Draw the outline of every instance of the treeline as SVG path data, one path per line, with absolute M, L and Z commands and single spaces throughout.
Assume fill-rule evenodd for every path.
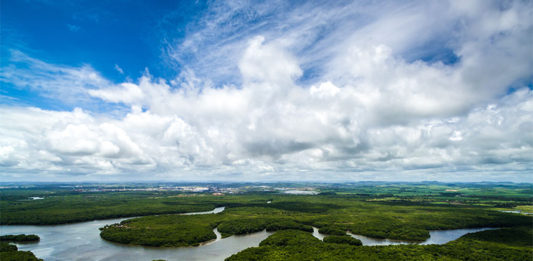
M 346 229 L 343 229 L 339 227 L 328 225 L 330 226 L 326 226 L 319 228 L 319 233 L 330 235 L 345 235 L 346 233 Z
M 49 225 L 88 221 L 98 219 L 104 219 L 151 215 L 156 214 L 163 214 L 208 211 L 214 209 L 218 204 L 209 197 L 156 197 L 160 194 L 148 194 L 146 193 L 138 194 L 102 193 L 96 194 L 87 193 L 80 195 L 54 196 L 49 196 L 41 200 L 22 201 L 18 200 L 4 200 L 0 201 L 0 208 L 3 212 L 0 216 L 0 225 Z
M 264 230 L 270 231 L 275 231 L 287 229 L 295 229 L 310 232 L 314 231 L 311 226 L 299 223 L 293 220 L 285 218 L 254 218 L 252 219 L 237 219 L 223 222 L 218 226 L 218 230 L 224 237 L 235 234 L 244 234 L 256 232 Z
M 309 202 L 307 198 L 303 196 L 284 196 L 285 199 L 300 200 L 298 201 L 275 201 L 265 206 L 265 201 L 259 202 L 242 202 L 244 203 L 236 202 L 231 202 L 226 205 L 226 207 L 256 207 L 269 208 L 301 212 L 310 213 L 324 213 L 330 210 L 343 208 L 336 204 L 329 203 L 313 202 Z M 325 195 L 320 197 L 326 197 Z M 290 199 L 289 197 L 294 197 Z
M 212 226 L 209 220 L 204 217 L 205 215 L 192 216 L 170 215 L 140 218 L 124 221 L 119 224 L 109 225 L 101 228 L 100 236 L 106 240 L 119 243 L 159 247 L 196 246 L 203 242 L 215 239 L 216 237 L 212 230 Z
M 17 235 L 6 235 L 0 236 L 0 241 L 7 242 L 24 243 L 31 242 L 35 242 L 40 240 L 39 236 L 32 234 L 30 235 L 21 234 Z
M 514 246 L 523 247 L 533 247 L 533 227 L 529 226 L 530 227 L 506 228 L 495 230 L 488 230 L 475 233 L 471 233 L 463 236 L 462 240 L 468 240 L 475 241 L 473 240 L 482 241 L 496 243 L 496 244 L 504 242 L 505 244 Z
M 353 210 L 349 215 L 344 215 L 340 214 L 321 217 L 312 220 L 310 224 L 319 228 L 320 233 L 332 235 L 343 235 L 346 231 L 375 238 L 383 238 L 413 241 L 423 241 L 429 238 L 429 230 L 441 230 L 463 228 L 492 227 L 511 227 L 533 225 L 533 218 L 522 215 L 512 215 L 495 211 L 491 211 L 481 208 L 463 207 L 429 206 L 415 206 L 391 205 L 379 203 L 375 205 L 361 205 L 362 211 Z M 373 209 L 367 209 L 371 206 Z
M 21 215 L 17 213 L 3 213 L 0 223 L 2 225 L 17 225 L 21 224 L 34 225 L 53 225 L 89 221 L 103 219 L 108 219 L 129 217 L 178 213 L 195 212 L 212 210 L 214 207 L 210 205 L 205 207 L 199 206 L 176 206 L 175 208 L 167 209 L 157 209 L 153 208 L 143 209 L 127 209 L 121 210 L 122 206 L 116 209 L 103 209 L 95 207 L 95 209 L 80 210 L 80 212 L 60 211 L 49 213 L 53 211 L 47 211 L 48 213 L 42 216 L 36 215 Z M 61 212 L 67 212 L 62 215 Z
M 102 228 L 100 235 L 103 239 L 119 243 L 149 246 L 194 246 L 207 241 L 215 239 L 217 237 L 212 230 L 216 227 L 223 237 L 234 235 L 251 233 L 264 230 L 271 231 L 275 231 L 287 229 L 296 229 L 309 232 L 313 231 L 312 227 L 286 218 L 246 218 L 236 215 L 214 214 L 206 215 L 183 216 L 177 215 L 165 215 L 154 217 L 144 217 L 124 221 L 118 224 L 108 225 Z
M 229 203 L 224 212 L 214 215 L 181 216 L 177 215 L 165 215 L 137 218 L 122 222 L 120 225 L 105 227 L 101 234 L 104 239 L 120 243 L 155 246 L 177 246 L 194 245 L 216 238 L 212 231 L 216 226 L 219 232 L 225 237 L 230 235 L 251 233 L 264 230 L 273 231 L 292 229 L 311 232 L 313 226 L 318 227 L 320 232 L 329 235 L 345 235 L 346 231 L 375 238 L 386 238 L 420 242 L 429 238 L 429 230 L 486 227 L 511 227 L 531 225 L 533 220 L 528 216 L 497 212 L 477 207 L 465 207 L 400 205 L 382 204 L 328 196 L 275 196 L 270 195 L 268 199 L 273 199 L 271 204 L 266 203 L 265 197 L 247 196 L 226 197 L 224 200 Z M 300 211 L 315 203 L 322 208 L 331 206 L 320 213 Z M 299 205 L 293 202 L 300 202 L 303 207 L 292 210 L 269 206 L 275 203 L 281 206 Z
M 384 238 L 417 241 L 423 241 L 429 237 L 429 230 L 486 227 L 511 227 L 532 225 L 531 217 L 494 211 L 475 206 L 447 206 L 405 204 L 397 204 L 389 202 L 372 202 L 362 199 L 331 195 L 321 196 L 305 196 L 264 194 L 255 194 L 224 196 L 198 195 L 175 195 L 163 193 L 135 193 L 93 193 L 64 196 L 49 196 L 42 200 L 26 201 L 0 201 L 0 222 L 4 224 L 56 224 L 97 219 L 159 214 L 159 216 L 149 216 L 128 220 L 119 225 L 106 227 L 101 231 L 102 238 L 119 243 L 154 246 L 181 246 L 194 245 L 216 238 L 212 230 L 217 227 L 224 236 L 248 233 L 264 230 L 273 231 L 291 229 L 311 232 L 311 226 L 318 227 L 322 233 L 333 235 L 344 235 L 346 231 L 375 238 Z M 165 213 L 197 212 L 210 210 L 218 206 L 226 206 L 226 210 L 220 214 L 193 216 L 167 215 Z
M 350 245 L 358 246 L 362 246 L 362 242 L 360 240 L 347 235 L 333 235 L 331 236 L 326 236 L 323 240 L 324 243 L 347 244 Z
M 486 231 L 468 235 L 444 245 L 406 245 L 384 246 L 362 246 L 354 245 L 349 242 L 340 242 L 344 239 L 335 239 L 335 243 L 322 242 L 315 238 L 311 234 L 295 230 L 288 230 L 277 232 L 261 242 L 259 247 L 246 249 L 226 259 L 228 261 L 237 261 L 286 260 L 290 261 L 321 260 L 408 260 L 497 260 L 529 261 L 533 259 L 533 240 L 530 226 L 520 228 L 514 228 L 509 231 L 501 230 Z M 502 241 L 496 243 L 489 240 L 491 238 L 498 238 Z M 517 236 L 512 236 L 513 232 Z
M 5 261 L 42 261 L 42 259 L 37 258 L 32 252 L 28 251 L 19 251 L 17 247 L 17 246 L 10 244 L 6 242 L 0 242 L 0 260 Z

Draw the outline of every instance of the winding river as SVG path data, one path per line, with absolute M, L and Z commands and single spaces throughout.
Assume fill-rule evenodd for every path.
M 59 225 L 38 226 L 22 225 L 8 225 L 0 226 L 0 234 L 37 234 L 41 239 L 38 243 L 22 244 L 17 244 L 20 250 L 31 251 L 38 257 L 47 260 L 152 260 L 156 259 L 175 260 L 222 260 L 240 251 L 250 247 L 258 246 L 260 242 L 268 237 L 271 233 L 264 231 L 256 233 L 238 236 L 233 236 L 222 239 L 216 228 L 214 229 L 217 239 L 203 244 L 197 247 L 163 248 L 132 246 L 109 242 L 100 238 L 98 228 L 123 221 L 128 218 L 120 218 Z M 224 207 L 205 212 L 184 213 L 187 215 L 210 214 L 223 212 Z
M 464 235 L 469 233 L 473 233 L 487 230 L 498 229 L 496 228 L 473 228 L 469 229 L 464 229 L 442 230 L 433 230 L 429 231 L 430 237 L 425 241 L 417 243 L 409 241 L 396 240 L 388 239 L 378 239 L 355 234 L 348 232 L 346 234 L 360 240 L 364 246 L 380 246 L 389 245 L 412 244 L 428 245 L 431 244 L 445 244 L 449 242 L 457 239 Z M 326 235 L 322 234 L 318 232 L 318 228 L 313 227 L 313 235 L 321 241 Z
M 217 235 L 217 239 L 204 243 L 197 247 L 161 248 L 125 245 L 104 241 L 99 235 L 99 228 L 108 225 L 121 222 L 127 218 L 99 220 L 71 224 L 39 226 L 27 225 L 6 225 L 0 226 L 0 234 L 37 234 L 42 239 L 37 243 L 17 244 L 18 248 L 25 251 L 32 251 L 36 256 L 45 260 L 152 260 L 156 259 L 175 260 L 204 260 L 208 261 L 224 259 L 247 248 L 258 246 L 260 242 L 272 234 L 265 231 L 244 235 L 222 238 L 217 229 L 212 230 Z M 419 244 L 443 244 L 456 239 L 468 233 L 486 230 L 494 228 L 479 228 L 475 229 L 463 229 L 430 231 L 430 238 Z M 348 232 L 347 234 L 361 240 L 365 246 L 382 245 L 413 244 L 412 242 L 386 239 L 376 239 L 354 234 Z M 215 214 L 224 211 L 224 206 L 211 211 L 185 213 L 181 215 Z M 325 235 L 318 232 L 317 228 L 313 227 L 313 235 L 322 241 Z

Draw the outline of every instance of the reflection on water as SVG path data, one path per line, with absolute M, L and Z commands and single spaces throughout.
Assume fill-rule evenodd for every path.
M 499 212 L 508 213 L 520 214 L 529 215 L 533 215 L 533 213 L 526 212 L 519 210 L 502 210 Z
M 20 225 L 0 226 L 0 234 L 37 234 L 41 239 L 38 243 L 24 244 L 17 244 L 20 250 L 31 251 L 38 257 L 47 260 L 151 260 L 155 259 L 178 260 L 223 260 L 227 257 L 249 247 L 258 246 L 260 242 L 268 237 L 271 233 L 265 231 L 241 236 L 233 236 L 222 239 L 218 230 L 214 229 L 217 239 L 197 247 L 165 248 L 159 248 L 123 245 L 106 241 L 100 238 L 98 228 L 125 220 L 125 218 L 117 219 L 101 220 L 71 224 L 46 226 L 34 226 Z M 217 208 L 209 213 L 218 213 L 224 209 Z
M 225 207 L 218 207 L 210 211 L 198 212 L 193 212 L 183 213 L 179 215 L 195 215 L 212 214 L 216 214 L 224 211 Z
M 430 231 L 430 238 L 420 244 L 426 245 L 431 244 L 444 244 L 448 242 L 452 241 L 466 234 L 471 233 L 479 232 L 481 231 L 497 229 L 498 228 L 474 228 L 472 229 L 465 229 L 443 230 L 438 230 Z
M 325 236 L 325 235 L 318 232 L 318 228 L 314 227 L 313 228 L 313 236 L 317 238 L 322 241 Z
M 214 228 L 213 231 L 215 233 L 216 237 L 217 238 L 206 242 L 200 243 L 200 246 L 203 246 L 212 244 L 222 239 L 221 233 L 218 230 L 218 228 Z
M 315 195 L 319 193 L 316 191 L 300 190 L 288 190 L 283 192 L 286 194 L 299 195 Z
M 464 235 L 468 233 L 472 233 L 487 230 L 498 229 L 496 228 L 475 228 L 471 229 L 464 229 L 442 230 L 434 230 L 430 231 L 430 237 L 425 242 L 418 243 L 407 241 L 387 239 L 380 239 L 372 238 L 347 232 L 347 234 L 355 238 L 360 240 L 364 246 L 392 245 L 409 244 L 419 244 L 423 245 L 434 244 L 444 244 L 457 239 Z M 313 236 L 321 240 L 327 235 L 319 233 L 317 228 L 313 227 Z
M 386 245 L 391 245 L 408 244 L 412 244 L 412 242 L 398 240 L 386 239 L 376 239 L 360 235 L 353 234 L 349 232 L 347 232 L 347 234 L 355 238 L 360 240 L 364 246 Z

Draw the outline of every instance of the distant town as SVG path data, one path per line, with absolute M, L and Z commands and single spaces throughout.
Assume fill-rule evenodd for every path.
M 179 184 L 147 184 L 141 183 L 139 184 L 77 184 L 55 185 L 49 185 L 49 186 L 77 192 L 140 192 L 144 191 L 149 192 L 172 192 L 195 193 L 202 193 L 211 194 L 216 196 L 220 196 L 228 194 L 236 194 L 254 192 L 266 192 L 292 194 L 311 195 L 318 194 L 319 190 L 315 187 L 311 186 L 295 186 L 295 184 L 271 185 L 226 184 L 220 183 L 204 184 L 191 184 L 187 185 Z M 0 189 L 24 189 L 36 187 L 43 188 L 43 184 L 34 185 L 18 184 L 11 184 L 9 185 L 0 186 Z M 35 200 L 39 198 L 31 198 Z

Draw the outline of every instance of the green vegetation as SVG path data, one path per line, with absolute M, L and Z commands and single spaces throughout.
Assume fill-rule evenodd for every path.
M 0 242 L 0 252 L 8 252 L 17 251 L 18 249 L 16 245 L 13 245 L 6 242 Z
M 119 224 L 112 225 L 101 228 L 101 237 L 107 240 L 120 243 L 150 246 L 196 246 L 201 243 L 217 238 L 212 229 L 217 227 L 222 236 L 226 237 L 235 234 L 245 234 L 263 230 L 274 231 L 285 229 L 299 229 L 310 232 L 312 231 L 312 227 L 284 218 L 263 217 L 243 218 L 243 209 L 237 209 L 228 213 L 224 213 L 204 215 L 193 215 L 189 216 L 179 215 L 165 215 L 137 218 L 123 221 Z
M 529 247 L 533 246 L 533 227 L 519 227 L 517 228 L 505 228 L 497 230 L 491 230 L 468 234 L 462 237 L 465 240 L 478 241 L 491 242 L 497 244 L 502 244 L 521 247 Z
M 152 246 L 195 246 L 216 238 L 215 227 L 224 237 L 266 230 L 276 232 L 261 243 L 259 247 L 245 250 L 233 256 L 228 260 L 451 260 L 532 260 L 532 237 L 533 217 L 522 214 L 504 213 L 499 210 L 529 210 L 533 208 L 533 189 L 531 184 L 453 184 L 430 183 L 416 184 L 395 183 L 391 184 L 371 183 L 355 184 L 313 185 L 320 195 L 290 195 L 275 193 L 273 189 L 261 192 L 259 186 L 251 186 L 234 195 L 216 195 L 167 191 L 119 191 L 109 192 L 75 191 L 64 189 L 0 189 L 0 224 L 57 224 L 97 219 L 136 216 L 143 216 L 101 228 L 101 237 L 107 240 L 126 244 Z M 458 240 L 442 245 L 360 246 L 359 240 L 346 236 L 346 231 L 375 238 L 387 238 L 419 242 L 429 238 L 429 230 L 472 228 L 477 227 L 500 227 L 504 229 L 486 231 L 467 235 Z M 227 207 L 223 213 L 204 215 L 180 215 L 176 213 L 207 211 L 219 206 Z M 328 235 L 323 242 L 311 236 L 312 226 L 318 227 L 320 232 Z M 29 197 L 38 197 L 45 199 L 33 200 Z
M 32 252 L 28 251 L 18 251 L 18 250 L 17 246 L 10 244 L 6 242 L 0 242 L 0 260 L 5 261 L 37 261 L 41 260 L 42 261 L 42 259 L 38 259 Z
M 415 241 L 423 241 L 429 237 L 429 230 L 483 227 L 511 227 L 532 225 L 532 218 L 522 215 L 498 212 L 479 207 L 459 205 L 448 206 L 436 205 L 419 205 L 402 202 L 375 202 L 337 196 L 312 196 L 266 195 L 248 195 L 213 197 L 204 197 L 205 201 L 214 204 L 227 206 L 226 210 L 220 214 L 191 216 L 173 215 L 163 215 L 130 219 L 118 224 L 102 228 L 101 237 L 107 240 L 121 243 L 154 246 L 182 246 L 195 245 L 216 238 L 212 231 L 215 227 L 225 237 L 235 234 L 245 234 L 263 230 L 274 231 L 288 229 L 294 229 L 311 232 L 311 226 L 318 227 L 321 233 L 332 235 L 345 235 L 346 231 L 376 238 L 385 238 Z M 274 201 L 270 204 L 266 203 L 267 196 Z M 289 210 L 288 206 L 299 206 L 294 210 Z
M 60 224 L 101 219 L 140 216 L 155 214 L 180 213 L 212 210 L 216 206 L 210 202 L 206 202 L 201 195 L 183 195 L 174 193 L 156 192 L 147 192 L 77 193 L 69 194 L 61 193 L 57 195 L 49 194 L 42 200 L 32 200 L 25 197 L 17 197 L 5 190 L 1 190 L 0 209 L 3 213 L 0 217 L 0 224 L 5 225 L 25 224 L 40 225 Z
M 311 226 L 299 223 L 293 220 L 285 218 L 258 218 L 248 219 L 230 219 L 221 223 L 218 227 L 219 232 L 224 236 L 228 236 L 234 234 L 244 234 L 261 231 L 266 229 L 268 231 L 274 231 L 286 229 L 297 229 L 305 231 L 312 232 L 313 230 Z
M 200 243 L 215 239 L 216 235 L 212 231 L 212 227 L 217 225 L 209 215 L 195 215 L 191 216 L 175 215 L 164 215 L 160 216 L 153 216 L 136 219 L 126 220 L 120 223 L 102 228 L 101 237 L 107 240 L 120 243 L 162 247 L 175 246 L 195 246 Z
M 344 235 L 346 234 L 346 230 L 343 230 L 342 228 L 331 225 L 327 225 L 327 226 L 322 227 L 319 229 L 319 233 L 331 235 Z
M 532 227 L 519 227 L 521 228 L 493 230 L 470 234 L 444 245 L 406 245 L 384 246 L 356 246 L 348 244 L 332 244 L 320 241 L 308 233 L 294 230 L 287 230 L 275 233 L 261 243 L 259 247 L 249 248 L 225 259 L 229 261 L 262 260 L 393 260 L 515 260 L 529 261 L 533 259 L 533 244 L 531 235 Z M 492 238 L 498 238 L 499 242 L 493 242 Z
M 344 244 L 352 245 L 357 246 L 361 246 L 362 244 L 363 243 L 359 240 L 350 236 L 346 235 L 342 235 L 338 236 L 339 235 L 334 235 L 332 236 L 326 236 L 323 240 L 323 242 L 327 243 Z
M 21 234 L 17 235 L 6 235 L 0 236 L 0 241 L 10 242 L 21 243 L 31 242 L 35 242 L 40 240 L 39 236 L 35 235 L 30 235 Z
M 312 202 L 314 204 L 303 204 L 298 200 L 284 200 L 279 202 L 272 192 L 258 192 L 258 187 L 237 185 L 226 185 L 231 188 L 238 188 L 245 192 L 252 191 L 257 194 L 247 193 L 229 200 L 197 193 L 186 193 L 175 191 L 144 191 L 98 192 L 99 187 L 94 184 L 91 190 L 80 191 L 78 185 L 62 186 L 57 185 L 27 186 L 27 188 L 16 188 L 0 189 L 0 224 L 39 225 L 60 224 L 100 219 L 167 214 L 210 210 L 217 206 L 237 207 L 242 206 L 263 206 L 265 201 L 272 200 L 271 208 L 317 214 L 324 213 L 336 208 L 343 208 L 334 201 Z M 362 202 L 372 202 L 397 205 L 438 206 L 464 206 L 488 208 L 499 210 L 522 210 L 526 212 L 533 208 L 533 186 L 529 184 L 466 183 L 462 184 L 422 183 L 356 183 L 352 184 L 300 184 L 300 186 L 312 186 L 321 192 L 319 198 L 342 198 Z M 134 185 L 124 186 L 113 186 L 101 185 L 105 188 L 117 188 L 136 189 Z M 279 186 L 298 186 L 298 184 L 275 184 Z M 33 200 L 29 197 L 44 197 L 40 200 Z M 422 231 L 418 231 L 420 238 L 425 237 Z
M 279 246 L 302 245 L 312 245 L 321 241 L 312 236 L 298 236 L 301 235 L 311 235 L 311 234 L 295 230 L 285 230 L 273 234 L 266 239 L 261 242 L 260 246 Z

